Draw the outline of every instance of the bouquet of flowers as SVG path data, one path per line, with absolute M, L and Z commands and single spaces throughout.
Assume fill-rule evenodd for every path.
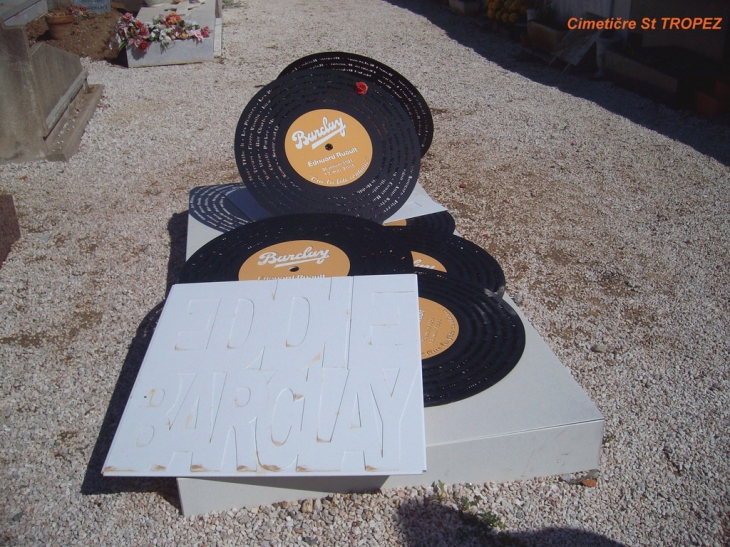
M 160 15 L 154 18 L 151 24 L 147 24 L 138 20 L 130 13 L 125 13 L 117 24 L 116 31 L 117 42 L 122 49 L 133 45 L 141 51 L 146 51 L 152 42 L 159 42 L 164 47 L 168 47 L 176 40 L 194 39 L 199 42 L 210 36 L 210 30 L 208 26 L 202 27 L 194 22 L 188 22 L 175 12 L 164 15 Z
M 89 13 L 87 7 L 82 6 L 73 5 L 69 7 L 69 13 L 75 18 L 81 18 L 88 17 Z

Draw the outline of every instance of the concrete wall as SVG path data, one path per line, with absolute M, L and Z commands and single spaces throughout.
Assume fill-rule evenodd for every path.
M 691 2 L 684 0 L 663 0 L 659 2 L 652 0 L 632 0 L 631 18 L 639 20 L 644 17 L 654 18 L 671 17 L 689 18 L 702 17 L 723 17 L 723 31 L 703 30 L 655 30 L 643 31 L 643 45 L 647 47 L 675 45 L 682 47 L 719 61 L 723 59 L 723 49 L 725 42 L 728 38 L 728 27 L 730 27 L 730 3 L 726 0 L 695 0 Z M 662 25 L 660 19 L 656 26 Z
M 642 31 L 637 29 L 643 36 L 643 45 L 647 47 L 666 46 L 672 45 L 682 47 L 719 61 L 730 54 L 730 31 L 730 0 L 724 0 L 653 0 L 552 0 L 552 5 L 556 12 L 559 21 L 564 22 L 571 17 L 582 17 L 587 11 L 603 17 L 619 17 L 634 20 L 640 25 L 642 18 L 658 19 L 657 28 L 661 25 L 661 17 L 672 17 L 687 18 L 706 17 L 723 18 L 721 31 L 696 30 L 674 30 L 662 29 Z M 725 58 L 726 63 L 730 64 L 730 59 Z
M 631 0 L 553 0 L 552 4 L 553 8 L 557 11 L 559 20 L 564 21 L 571 17 L 581 17 L 587 12 L 593 13 L 602 17 L 619 17 L 626 19 L 630 17 Z

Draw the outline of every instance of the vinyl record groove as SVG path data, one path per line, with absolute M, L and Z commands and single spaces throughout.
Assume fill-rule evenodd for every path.
M 329 70 L 305 70 L 283 76 L 261 89 L 246 106 L 237 125 L 234 145 L 237 164 L 243 181 L 257 202 L 273 214 L 318 213 L 346 214 L 381 222 L 403 205 L 415 187 L 420 165 L 420 154 L 416 132 L 406 112 L 387 92 L 372 83 L 365 94 L 357 94 L 358 76 L 349 73 Z
M 497 261 L 486 251 L 477 245 L 461 237 L 451 234 L 446 234 L 440 231 L 419 229 L 408 227 L 390 227 L 394 232 L 403 239 L 413 254 L 416 270 L 434 270 L 448 273 L 450 279 L 459 279 L 476 285 L 481 288 L 487 289 L 501 297 L 505 290 L 505 278 L 503 270 Z
M 525 330 L 519 317 L 509 305 L 493 293 L 454 279 L 442 273 L 425 271 L 419 273 L 418 279 L 421 314 L 421 338 L 423 364 L 424 402 L 426 407 L 446 404 L 464 399 L 480 393 L 503 379 L 519 362 L 525 347 Z
M 419 216 L 391 222 L 387 222 L 383 225 L 391 227 L 403 226 L 423 230 L 433 230 L 449 234 L 453 234 L 455 227 L 455 220 L 451 214 L 447 211 L 440 211 L 440 212 Z
M 225 196 L 244 186 L 240 184 L 223 184 L 225 185 L 206 186 L 196 187 L 190 190 L 189 199 L 189 212 L 191 216 L 208 227 L 224 232 L 228 231 L 253 221 L 248 217 Z
M 299 70 L 326 69 L 342 71 L 354 74 L 369 82 L 373 82 L 390 93 L 407 112 L 417 132 L 420 148 L 421 158 L 425 155 L 431 144 L 434 130 L 433 119 L 429 108 L 425 100 L 415 87 L 405 77 L 386 65 L 368 57 L 346 52 L 323 52 L 307 56 L 292 63 L 283 70 L 280 77 Z
M 273 217 L 242 226 L 221 235 L 200 248 L 185 264 L 180 275 L 179 283 L 210 282 L 242 280 L 384 274 L 413 273 L 412 261 L 407 248 L 399 241 L 388 237 L 388 229 L 371 221 L 343 215 L 325 214 L 302 214 Z

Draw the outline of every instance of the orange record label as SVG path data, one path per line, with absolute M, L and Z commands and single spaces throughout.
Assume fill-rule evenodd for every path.
M 407 220 L 405 219 L 401 219 L 403 220 L 398 220 L 384 223 L 384 226 L 389 226 L 387 227 L 396 226 L 407 226 Z
M 458 336 L 459 332 L 459 326 L 457 321 L 453 314 L 445 307 L 431 300 L 425 298 L 419 297 L 421 348 L 421 355 L 422 359 L 432 357 L 446 350 L 454 343 Z
M 279 243 L 262 249 L 245 261 L 239 269 L 238 280 L 260 280 L 290 278 L 332 277 L 345 276 L 350 272 L 350 261 L 346 254 L 339 248 L 324 242 L 308 240 L 297 240 Z
M 413 263 L 414 267 L 436 270 L 444 272 L 447 272 L 446 268 L 437 260 L 427 255 L 413 251 L 412 250 Z
M 288 160 L 295 171 L 309 182 L 326 187 L 337 187 L 349 184 L 359 179 L 371 164 L 373 152 L 371 139 L 364 127 L 355 118 L 337 110 L 325 109 L 318 109 L 306 113 L 295 120 L 287 131 L 285 143 L 285 152 Z

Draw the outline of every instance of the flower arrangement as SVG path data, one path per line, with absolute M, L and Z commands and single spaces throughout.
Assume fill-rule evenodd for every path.
M 84 6 L 71 5 L 71 6 L 57 8 L 51 11 L 49 11 L 47 15 L 54 17 L 64 17 L 71 16 L 75 20 L 80 18 L 84 18 L 89 16 L 88 9 Z
M 164 47 L 168 47 L 176 40 L 194 39 L 199 42 L 210 36 L 210 30 L 208 26 L 202 27 L 194 22 L 187 22 L 174 11 L 165 15 L 160 15 L 154 18 L 152 23 L 148 24 L 138 20 L 130 13 L 125 13 L 117 23 L 116 32 L 117 41 L 121 49 L 132 46 L 143 52 L 147 50 L 152 42 L 159 42 Z
M 88 17 L 89 13 L 87 7 L 78 5 L 73 5 L 69 7 L 69 12 L 75 19 L 80 18 Z

